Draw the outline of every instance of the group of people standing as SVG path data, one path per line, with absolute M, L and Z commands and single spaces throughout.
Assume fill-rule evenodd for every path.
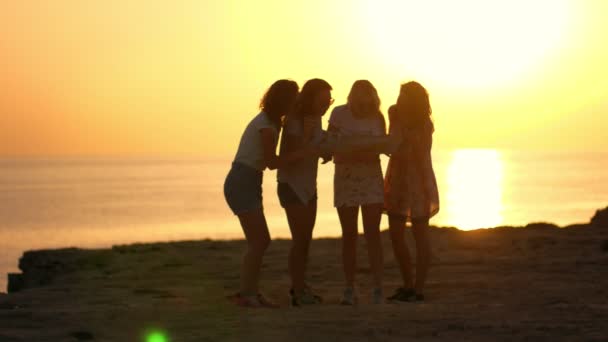
M 306 282 L 307 261 L 317 212 L 317 172 L 320 158 L 325 163 L 333 159 L 335 165 L 334 198 L 342 230 L 342 256 L 345 284 L 340 304 L 353 306 L 359 301 L 355 283 L 359 210 L 362 215 L 364 232 L 374 286 L 371 295 L 372 303 L 424 301 L 424 286 L 430 264 L 431 251 L 428 234 L 429 220 L 439 209 L 438 193 L 431 157 L 433 127 L 429 97 L 425 88 L 417 82 L 402 83 L 397 103 L 390 107 L 388 134 L 377 91 L 370 81 L 364 80 L 354 82 L 345 105 L 335 107 L 330 116 L 327 130 L 322 129 L 322 118 L 333 103 L 331 84 L 321 79 L 310 79 L 300 90 L 296 82 L 289 80 L 277 80 L 267 91 L 260 103 L 261 112 L 253 118 L 244 131 L 235 158 L 224 185 L 225 200 L 239 220 L 247 241 L 247 249 L 242 262 L 240 291 L 228 298 L 241 307 L 278 307 L 260 293 L 258 283 L 263 256 L 271 240 L 262 205 L 262 182 L 264 169 L 277 169 L 278 198 L 285 211 L 292 236 L 288 265 L 291 281 L 290 304 L 296 306 L 320 304 L 323 300 Z M 380 234 L 380 224 L 383 211 L 388 217 L 393 251 L 402 275 L 403 285 L 386 299 L 383 292 L 383 255 Z M 406 221 L 410 221 L 416 245 L 416 262 L 415 277 L 405 235 Z M 347 148 L 326 148 L 329 135 L 362 142 Z M 379 155 L 383 153 L 391 156 L 384 176 Z M 279 155 L 276 151 L 281 131 Z

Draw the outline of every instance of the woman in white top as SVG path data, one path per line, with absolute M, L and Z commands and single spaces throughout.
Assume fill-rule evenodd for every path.
M 260 106 L 262 110 L 247 126 L 242 136 L 232 167 L 227 176 L 224 185 L 224 192 L 226 200 L 233 213 L 238 216 L 247 241 L 247 250 L 244 256 L 241 271 L 241 287 L 238 293 L 229 297 L 236 305 L 250 307 L 274 307 L 278 306 L 260 294 L 258 287 L 259 273 L 264 253 L 270 242 L 270 237 L 262 205 L 262 188 L 263 172 L 266 168 L 275 169 L 286 165 L 301 158 L 318 155 L 318 149 L 307 147 L 277 157 L 276 150 L 282 117 L 293 108 L 298 92 L 298 86 L 296 82 L 288 80 L 279 80 L 272 85 L 263 97 Z
M 378 151 L 364 148 L 353 152 L 335 152 L 334 157 L 335 168 L 334 187 L 334 204 L 337 209 L 342 229 L 342 254 L 346 285 L 341 303 L 345 305 L 353 305 L 357 303 L 357 295 L 355 290 L 356 252 L 358 230 L 358 213 L 361 206 L 365 238 L 367 242 L 368 254 L 374 282 L 374 288 L 372 294 L 372 301 L 379 304 L 383 302 L 382 280 L 383 260 L 380 236 L 380 223 L 384 200 L 383 185 L 383 176 Z M 374 86 L 368 80 L 359 80 L 354 83 L 349 94 L 347 104 L 335 108 L 332 112 L 329 122 L 329 131 L 343 137 L 359 136 L 364 137 L 381 137 L 386 135 L 385 119 L 380 110 L 380 99 Z
M 277 174 L 278 186 L 277 190 L 280 202 L 286 213 L 292 237 L 292 244 L 289 256 L 288 266 L 291 279 L 290 304 L 296 306 L 322 303 L 322 298 L 318 295 L 306 284 L 305 277 L 309 248 L 315 223 L 317 208 L 317 187 L 318 155 L 312 155 L 279 168 Z M 326 81 L 319 79 L 311 79 L 305 83 L 296 102 L 295 110 L 286 116 L 281 142 L 280 155 L 292 152 L 310 144 L 317 145 L 323 140 L 324 134 L 321 125 L 321 117 L 325 114 L 332 103 L 331 92 L 332 88 Z

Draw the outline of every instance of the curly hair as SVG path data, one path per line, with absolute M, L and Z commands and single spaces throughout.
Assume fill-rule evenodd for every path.
M 273 83 L 261 99 L 259 107 L 267 114 L 272 122 L 279 128 L 282 126 L 282 118 L 287 112 L 291 110 L 297 98 L 299 89 L 298 84 L 292 80 L 282 79 Z

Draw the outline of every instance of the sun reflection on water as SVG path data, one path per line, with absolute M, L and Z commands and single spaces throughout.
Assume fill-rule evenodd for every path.
M 502 199 L 503 193 L 503 177 L 504 167 L 501 155 L 497 150 L 481 149 L 468 149 L 452 151 L 452 157 L 447 170 L 447 191 L 445 197 L 447 202 L 444 207 L 447 212 L 448 220 L 456 227 L 466 230 L 499 226 L 503 221 L 502 213 L 503 207 Z

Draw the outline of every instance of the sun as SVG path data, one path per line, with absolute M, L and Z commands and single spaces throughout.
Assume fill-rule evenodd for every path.
M 571 8 L 569 0 L 461 0 L 457 1 L 443 0 L 414 1 L 410 0 L 360 0 L 361 19 L 365 26 L 365 34 L 372 43 L 379 62 L 391 73 L 399 73 L 437 83 L 469 87 L 490 87 L 521 80 L 521 76 L 547 61 L 560 45 L 567 31 Z

